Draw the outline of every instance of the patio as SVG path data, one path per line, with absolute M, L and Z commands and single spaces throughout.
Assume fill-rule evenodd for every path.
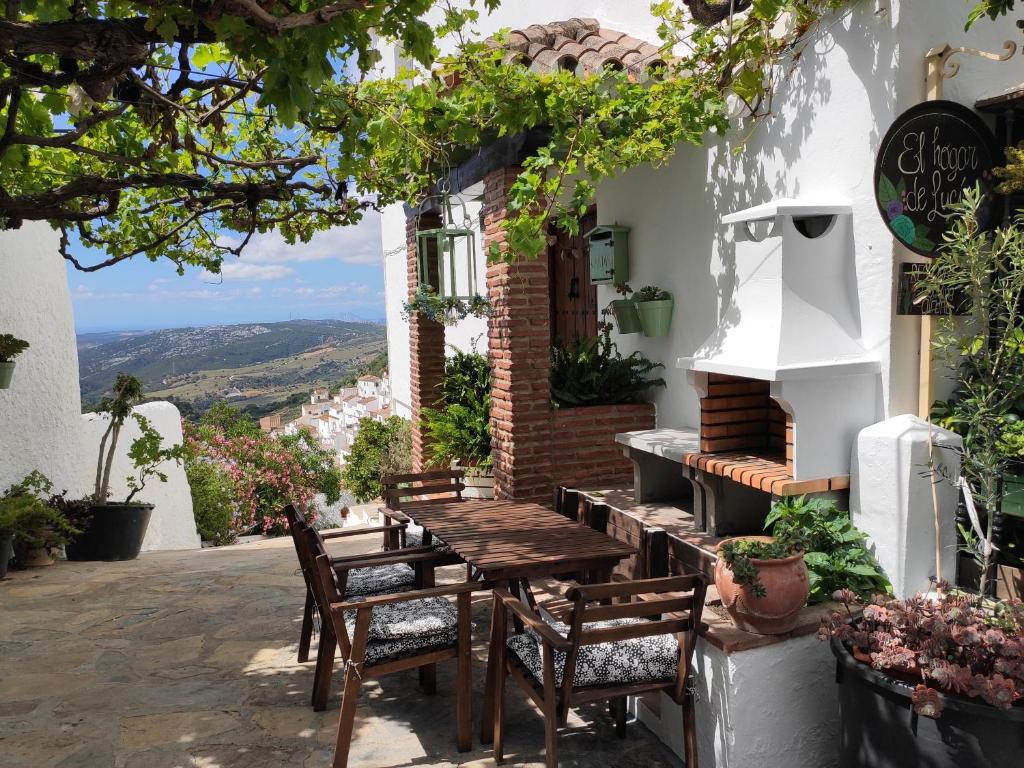
M 282 538 L 210 550 L 149 553 L 125 563 L 58 563 L 50 568 L 16 572 L 0 584 L 0 750 L 7 768 L 149 768 L 319 767 L 331 764 L 341 684 L 335 683 L 328 711 L 316 714 L 308 704 L 314 665 L 294 662 L 304 589 L 291 540 Z M 474 739 L 474 751 L 462 755 L 455 750 L 453 711 L 454 663 L 439 664 L 438 694 L 434 699 L 421 694 L 413 671 L 367 682 L 360 699 L 350 765 L 377 768 L 396 766 L 493 766 L 490 750 Z M 559 741 L 563 766 L 676 766 L 677 762 L 641 724 L 631 722 L 626 740 L 618 740 L 603 704 L 575 708 Z M 543 765 L 544 730 L 541 715 L 518 691 L 509 691 L 504 766 Z M 474 736 L 479 734 L 490 604 L 490 594 L 474 594 Z M 379 547 L 379 535 L 358 536 L 330 547 L 335 554 L 366 552 Z M 458 580 L 464 572 L 458 567 L 439 573 Z

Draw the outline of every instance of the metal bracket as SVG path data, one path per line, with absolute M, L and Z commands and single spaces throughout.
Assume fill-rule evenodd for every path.
M 1016 43 L 1008 40 L 1003 43 L 1004 53 L 994 53 L 961 46 L 955 48 L 947 42 L 930 50 L 926 55 L 928 100 L 942 99 L 943 81 L 957 76 L 960 70 L 960 62 L 950 61 L 956 55 L 968 55 L 992 61 L 1001 62 L 1007 61 L 1015 55 L 1018 47 Z

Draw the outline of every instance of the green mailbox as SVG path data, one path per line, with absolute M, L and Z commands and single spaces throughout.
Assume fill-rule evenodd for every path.
M 629 257 L 628 240 L 629 228 L 616 225 L 602 225 L 596 227 L 587 233 L 590 257 L 590 275 L 592 284 L 617 284 L 629 282 Z

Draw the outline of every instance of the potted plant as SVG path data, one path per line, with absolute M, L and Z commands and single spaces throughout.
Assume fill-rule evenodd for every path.
M 55 550 L 68 543 L 70 537 L 79 532 L 62 512 L 48 503 L 53 484 L 41 472 L 33 471 L 20 482 L 8 488 L 0 499 L 0 577 L 6 574 L 7 566 L 13 551 L 15 564 L 20 568 L 52 565 Z
M 6 389 L 10 387 L 15 366 L 14 359 L 30 347 L 28 342 L 17 338 L 10 334 L 0 334 L 0 389 Z
M 794 628 L 802 608 L 806 605 L 810 589 L 807 567 L 804 562 L 802 544 L 788 537 L 746 536 L 727 539 L 719 544 L 715 575 L 715 583 L 723 604 L 736 626 L 745 631 L 764 635 L 785 634 Z
M 446 360 L 438 407 L 423 409 L 422 420 L 429 442 L 434 464 L 463 470 L 467 496 L 474 498 L 493 498 L 494 479 L 491 465 L 490 400 L 491 374 L 489 361 L 486 356 L 475 351 L 465 352 L 458 350 Z
M 120 373 L 115 380 L 113 397 L 104 400 L 100 409 L 108 414 L 110 420 L 100 442 L 94 490 L 81 523 L 85 531 L 66 547 L 69 560 L 130 560 L 138 556 L 152 514 L 153 504 L 135 500 L 151 479 L 156 478 L 165 483 L 168 476 L 158 468 L 166 461 L 180 462 L 184 456 L 183 445 L 165 448 L 162 443 L 162 437 L 147 418 L 132 409 L 143 400 L 142 383 L 135 377 Z M 121 431 L 129 418 L 135 420 L 141 435 L 133 441 L 127 453 L 135 472 L 127 477 L 128 495 L 123 502 L 109 502 L 111 472 Z
M 664 337 L 668 335 L 671 324 L 674 302 L 670 293 L 655 286 L 644 286 L 635 295 L 635 302 L 641 325 L 645 336 L 650 337 Z
M 824 620 L 819 637 L 828 641 L 837 660 L 841 715 L 840 764 L 843 768 L 866 765 L 878 768 L 927 765 L 931 768 L 992 767 L 1018 764 L 1024 749 L 1024 609 L 1020 601 L 980 604 L 974 595 L 951 592 L 939 584 L 939 592 L 899 601 L 882 595 L 864 606 L 850 590 L 838 590 L 833 597 L 845 605 L 845 612 L 834 612 Z
M 612 300 L 605 312 L 612 314 L 615 318 L 617 329 L 620 334 L 626 334 L 639 333 L 642 329 L 640 318 L 637 308 L 636 301 L 628 297 L 634 292 L 629 285 L 624 283 L 615 285 L 616 292 L 623 298 Z

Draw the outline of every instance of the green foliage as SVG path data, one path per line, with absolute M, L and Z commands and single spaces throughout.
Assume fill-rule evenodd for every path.
M 135 474 L 127 476 L 127 484 L 130 491 L 124 503 L 131 503 L 135 496 L 143 491 L 148 481 L 155 478 L 162 482 L 167 482 L 168 477 L 159 467 L 167 462 L 181 463 L 185 457 L 184 444 L 164 448 L 162 435 L 152 425 L 149 419 L 137 412 L 133 416 L 140 430 L 140 436 L 133 441 L 127 453 L 135 469 Z
M 278 228 L 287 242 L 306 241 L 318 230 L 359 220 L 368 203 L 348 191 L 349 168 L 337 160 L 360 143 L 360 124 L 373 114 L 354 94 L 355 85 L 379 60 L 378 37 L 398 40 L 409 58 L 429 67 L 434 54 L 435 31 L 421 19 L 436 1 L 354 2 L 310 0 L 294 3 L 168 3 L 146 0 L 63 2 L 54 0 L 8 3 L 0 69 L 0 169 L 5 182 L 0 217 L 9 228 L 28 220 L 47 220 L 64 231 L 64 255 L 78 265 L 82 261 L 68 251 L 69 235 L 105 252 L 104 266 L 144 253 L 149 259 L 167 258 L 180 269 L 192 264 L 218 272 L 223 259 L 239 252 L 253 234 Z M 477 13 L 471 8 L 447 9 L 435 32 L 443 36 L 464 27 Z M 478 0 L 480 6 L 493 7 L 497 0 Z
M 760 573 L 755 560 L 770 560 L 785 559 L 799 553 L 802 549 L 797 542 L 785 537 L 779 537 L 772 541 L 761 541 L 745 539 L 738 539 L 724 542 L 719 546 L 718 553 L 732 573 L 732 578 L 736 584 L 749 587 L 754 597 L 765 597 L 767 592 L 760 580 Z
M 211 542 L 217 546 L 229 544 L 234 541 L 236 534 L 234 527 L 234 509 L 237 493 L 229 473 L 218 464 L 209 460 L 186 462 L 186 472 L 191 491 L 196 526 L 202 540 Z
M 978 20 L 986 16 L 993 20 L 1014 10 L 1015 0 L 980 0 L 971 10 L 968 17 L 965 29 L 969 30 Z
M 866 536 L 853 525 L 848 512 L 839 509 L 833 501 L 819 498 L 809 499 L 802 497 L 786 497 L 774 503 L 765 526 L 775 537 L 791 541 L 801 541 L 804 551 L 804 561 L 808 568 L 810 591 L 808 602 L 812 604 L 829 600 L 834 592 L 841 589 L 849 589 L 861 597 L 868 598 L 877 593 L 891 594 L 891 586 L 874 557 L 866 547 Z
M 48 549 L 63 546 L 80 531 L 71 524 L 59 508 L 49 503 L 49 495 L 52 489 L 52 483 L 38 471 L 33 471 L 22 481 L 9 487 L 0 498 L 0 535 L 14 535 L 15 562 L 23 563 L 28 550 L 43 548 Z
M 129 493 L 124 503 L 130 503 L 138 493 L 144 490 L 146 483 L 154 477 L 163 482 L 167 481 L 167 475 L 158 468 L 166 461 L 181 462 L 185 456 L 183 445 L 164 447 L 162 437 L 145 416 L 132 410 L 144 400 L 143 385 L 139 379 L 131 375 L 121 373 L 116 377 L 112 395 L 105 397 L 99 406 L 99 410 L 109 416 L 109 422 L 100 442 L 97 461 L 93 500 L 98 503 L 106 501 L 110 495 L 110 476 L 121 431 L 129 417 L 139 426 L 140 434 L 129 447 L 128 454 L 136 473 L 127 477 Z
M 340 474 L 333 451 L 323 450 L 305 429 L 293 436 L 272 437 L 257 431 L 254 435 L 242 429 L 238 434 L 228 435 L 220 424 L 185 424 L 185 470 L 190 482 L 198 525 L 202 525 L 212 542 L 224 543 L 243 533 L 281 535 L 286 532 L 286 521 L 282 512 L 287 503 L 308 504 L 320 493 L 329 505 L 340 499 Z M 227 422 L 228 427 L 237 426 L 237 420 L 231 417 Z M 315 523 L 315 510 L 311 508 L 309 517 Z
M 939 318 L 933 344 L 938 356 L 956 376 L 956 393 L 950 401 L 935 404 L 934 413 L 941 425 L 963 435 L 962 472 L 970 485 L 979 511 L 996 510 L 999 496 L 998 481 L 1007 443 L 1003 438 L 1004 427 L 1019 418 L 1018 406 L 1024 403 L 1024 236 L 1024 214 L 1020 214 L 1007 226 L 991 232 L 978 231 L 978 212 L 983 200 L 981 189 L 966 190 L 963 200 L 949 207 L 953 217 L 937 257 L 930 262 L 919 286 L 920 293 L 948 314 Z M 989 515 L 985 539 L 977 555 L 983 571 L 981 590 L 986 589 L 995 514 Z M 966 296 L 969 320 L 953 317 L 959 296 Z
M 336 461 L 335 453 L 321 448 L 316 439 L 307 430 L 299 430 L 295 435 L 281 435 L 276 438 L 295 458 L 303 476 L 324 496 L 326 505 L 333 505 L 341 499 L 341 471 Z
M 242 436 L 257 437 L 262 433 L 258 422 L 250 415 L 229 405 L 224 401 L 217 401 L 199 418 L 199 424 L 220 430 L 229 438 Z
M 440 408 L 422 410 L 423 424 L 430 439 L 430 447 L 434 464 L 445 466 L 458 459 L 466 464 L 489 466 L 491 459 L 490 428 L 490 399 L 491 373 L 488 358 L 480 353 L 457 351 L 446 359 L 444 377 L 441 384 Z
M 996 190 L 1003 194 L 1014 194 L 1024 191 L 1024 142 L 1014 147 L 1006 147 L 1006 153 L 1007 165 L 1001 168 L 995 168 L 994 173 L 1001 181 Z
M 390 474 L 406 472 L 411 468 L 411 428 L 408 421 L 397 416 L 391 416 L 382 423 L 368 418 L 361 420 L 358 432 L 352 446 L 350 454 L 342 472 L 343 485 L 362 503 L 379 497 L 382 491 L 382 478 Z
M 827 14 L 847 4 L 846 0 L 762 0 L 726 24 L 696 25 L 686 4 L 667 0 L 653 4 L 664 54 L 656 72 L 596 71 L 581 79 L 572 71 L 533 72 L 463 30 L 466 41 L 453 56 L 440 58 L 434 65 L 435 78 L 422 71 L 402 71 L 396 78 L 366 82 L 357 89 L 357 100 L 374 110 L 355 126 L 364 138 L 357 155 L 342 159 L 365 187 L 384 191 L 385 198 L 419 199 L 430 186 L 439 168 L 452 168 L 466 153 L 499 137 L 544 127 L 551 130 L 551 140 L 522 162 L 522 170 L 510 190 L 509 205 L 516 215 L 504 221 L 503 244 L 492 244 L 490 258 L 534 257 L 546 246 L 550 223 L 576 235 L 580 216 L 589 208 L 599 183 L 624 169 L 645 165 L 664 166 L 680 144 L 702 145 L 709 136 L 729 131 L 729 99 L 740 98 L 756 118 L 770 113 L 772 93 L 799 49 L 799 39 L 814 32 Z M 364 179 L 365 158 L 372 158 L 371 173 Z
M 487 297 L 478 295 L 467 299 L 455 297 L 442 297 L 430 285 L 420 285 L 414 297 L 403 304 L 403 316 L 407 319 L 418 312 L 427 319 L 447 326 L 454 325 L 468 317 L 487 318 L 492 312 L 492 307 Z
M 570 344 L 557 346 L 552 350 L 551 385 L 552 398 L 557 405 L 570 407 L 638 402 L 651 387 L 666 385 L 662 378 L 649 378 L 650 374 L 664 365 L 650 361 L 638 351 L 626 356 L 621 355 L 607 331 L 592 339 L 582 339 Z
M 644 286 L 634 295 L 634 300 L 640 302 L 660 301 L 670 299 L 671 295 L 666 291 L 655 286 Z
M 10 362 L 30 347 L 29 343 L 10 334 L 0 334 L 0 362 Z

